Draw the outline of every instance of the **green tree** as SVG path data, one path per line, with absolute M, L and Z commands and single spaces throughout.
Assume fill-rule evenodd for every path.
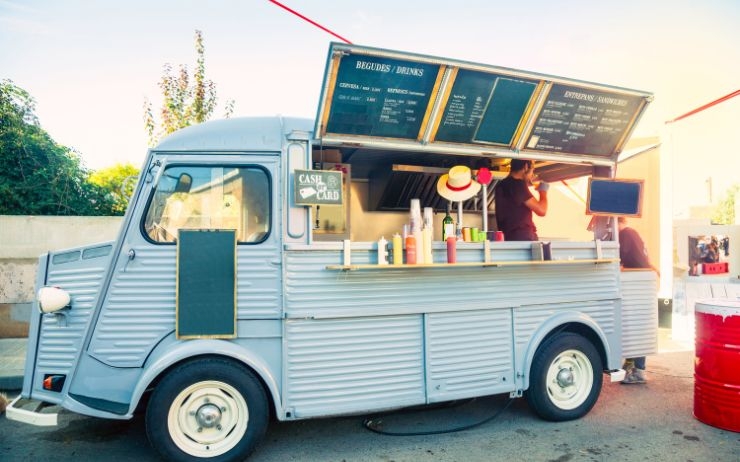
M 125 213 L 129 200 L 133 193 L 135 186 L 135 182 L 140 171 L 132 163 L 120 164 L 94 171 L 89 178 L 89 182 L 105 191 L 107 200 L 111 202 L 111 210 L 113 215 L 122 215 Z
M 726 196 L 718 205 L 715 209 L 711 219 L 712 224 L 735 224 L 735 198 L 740 190 L 740 184 L 735 183 L 726 191 Z
M 192 81 L 186 65 L 180 65 L 177 73 L 174 72 L 172 65 L 167 62 L 164 66 L 164 73 L 159 83 L 163 98 L 162 106 L 159 112 L 160 116 L 159 127 L 154 115 L 151 102 L 147 99 L 144 103 L 144 120 L 150 146 L 156 145 L 160 138 L 182 128 L 208 120 L 212 115 L 216 107 L 217 101 L 216 84 L 205 77 L 205 49 L 201 30 L 195 30 L 195 49 L 197 57 L 195 70 L 192 77 Z M 227 103 L 224 116 L 228 118 L 233 113 L 234 101 L 232 100 Z
M 35 101 L 28 92 L 16 86 L 9 80 L 1 80 L 0 85 L 0 178 L 0 214 L 23 215 L 106 215 L 111 213 L 111 202 L 101 188 L 87 181 L 89 173 L 84 167 L 78 153 L 67 147 L 57 144 L 41 126 L 35 113 Z

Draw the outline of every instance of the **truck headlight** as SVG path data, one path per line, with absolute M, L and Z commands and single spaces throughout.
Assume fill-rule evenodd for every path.
M 44 287 L 38 290 L 37 298 L 39 305 L 39 309 L 44 313 L 51 313 L 59 310 L 69 305 L 71 299 L 69 293 L 62 289 L 57 287 Z

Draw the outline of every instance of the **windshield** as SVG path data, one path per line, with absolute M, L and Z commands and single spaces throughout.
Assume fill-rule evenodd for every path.
M 270 200 L 269 177 L 263 169 L 255 167 L 171 166 L 166 168 L 157 185 L 147 209 L 144 225 L 144 230 L 149 239 L 158 243 L 171 243 L 176 241 L 179 229 L 236 229 L 237 241 L 243 243 L 255 243 L 263 241 L 270 232 Z

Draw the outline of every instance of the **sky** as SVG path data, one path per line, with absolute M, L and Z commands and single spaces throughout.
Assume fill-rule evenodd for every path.
M 223 117 L 225 101 L 235 100 L 234 116 L 277 115 L 315 117 L 330 42 L 340 40 L 266 0 L 156 0 L 98 1 L 64 0 L 0 0 L 0 79 L 9 79 L 35 97 L 40 123 L 58 143 L 77 149 L 87 167 L 95 170 L 125 161 L 141 167 L 148 144 L 143 122 L 143 104 L 148 98 L 157 110 L 161 100 L 158 85 L 165 64 L 195 66 L 194 30 L 203 31 L 207 77 L 216 84 L 220 103 L 213 117 Z M 610 1 L 578 0 L 464 0 L 455 2 L 432 0 L 285 0 L 281 2 L 356 44 L 444 57 L 561 76 L 651 92 L 656 96 L 632 136 L 666 136 L 665 122 L 740 88 L 740 0 L 632 0 Z M 715 197 L 730 179 L 726 168 L 716 168 L 738 159 L 737 147 L 730 139 L 737 131 L 740 118 L 740 96 L 687 121 L 674 124 L 668 130 L 677 156 L 687 152 L 713 152 L 717 160 L 703 163 L 701 183 L 714 174 Z M 705 200 L 693 193 L 686 200 Z

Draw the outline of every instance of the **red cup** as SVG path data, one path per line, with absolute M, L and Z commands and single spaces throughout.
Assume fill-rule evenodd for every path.
M 496 231 L 495 236 L 495 241 L 504 241 L 504 233 L 501 231 Z

